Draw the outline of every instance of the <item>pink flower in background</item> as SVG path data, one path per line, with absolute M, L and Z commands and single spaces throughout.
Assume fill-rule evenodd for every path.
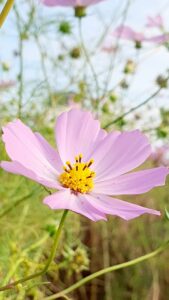
M 125 39 L 133 41 L 141 42 L 145 40 L 145 37 L 143 33 L 134 31 L 131 27 L 122 25 L 118 27 L 117 27 L 113 33 L 113 36 L 123 38 L 121 39 Z
M 80 7 L 86 7 L 91 5 L 96 4 L 102 1 L 106 1 L 104 0 L 41 0 L 42 3 L 48 6 L 63 6 Z
M 17 83 L 14 81 L 10 80 L 8 81 L 0 81 L 0 90 L 4 90 L 12 87 Z
M 109 44 L 105 45 L 102 45 L 104 46 L 100 49 L 104 52 L 109 53 L 116 53 L 118 49 L 116 49 L 118 48 L 112 45 L 107 45 Z
M 165 33 L 167 34 L 163 34 L 148 38 L 147 37 L 147 41 L 156 43 L 157 44 L 161 44 L 165 43 L 169 41 L 169 34 Z
M 110 35 L 102 44 L 101 47 L 101 51 L 105 52 L 106 53 L 116 53 L 118 50 L 117 44 L 116 46 L 115 43 L 113 45 L 112 40 L 112 36 L 110 39 Z
M 53 194 L 48 196 L 44 199 L 44 203 L 52 209 L 68 209 L 80 214 L 94 221 L 105 219 L 107 214 L 118 216 L 126 220 L 134 218 L 146 213 L 151 214 L 160 215 L 160 212 L 117 199 L 115 196 L 120 195 L 130 195 L 141 194 L 149 191 L 154 187 L 164 185 L 166 176 L 169 172 L 167 168 L 161 167 L 128 173 L 142 164 L 148 157 L 151 153 L 151 149 L 147 139 L 142 133 L 137 130 L 129 132 L 123 132 L 115 131 L 108 133 L 100 128 L 99 121 L 93 119 L 91 113 L 77 109 L 73 109 L 63 113 L 58 117 L 55 128 L 55 133 L 57 149 L 52 148 L 44 138 L 38 133 L 33 133 L 30 128 L 25 125 L 19 120 L 9 123 L 3 130 L 3 140 L 8 154 L 12 161 L 10 162 L 1 162 L 1 167 L 5 170 L 9 172 L 25 176 L 47 187 L 58 190 Z
M 161 15 L 159 14 L 154 17 L 150 17 L 150 15 L 147 20 L 147 25 L 145 26 L 149 27 L 153 27 L 160 28 L 160 29 L 164 27 L 163 19 Z
M 154 165 L 158 166 L 162 165 L 164 166 L 168 166 L 169 168 L 169 146 L 163 146 L 156 148 L 152 153 L 152 155 L 150 157 L 151 161 L 155 164 Z
M 113 33 L 113 36 L 128 40 L 141 43 L 144 42 L 153 42 L 159 44 L 165 43 L 165 42 L 169 41 L 169 34 L 163 34 L 155 36 L 150 37 L 146 37 L 143 33 L 134 31 L 131 27 L 127 26 L 119 26 L 118 29 L 117 27 Z

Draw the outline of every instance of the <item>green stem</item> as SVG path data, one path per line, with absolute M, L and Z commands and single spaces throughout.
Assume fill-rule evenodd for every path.
M 18 99 L 18 106 L 17 117 L 20 118 L 22 117 L 22 113 L 23 99 L 23 94 L 24 76 L 24 72 L 23 57 L 24 51 L 22 33 L 22 23 L 20 15 L 16 5 L 14 5 L 14 10 L 16 17 L 16 22 L 18 34 L 18 43 L 19 61 L 19 71 L 18 75 L 19 79 Z
M 56 233 L 53 245 L 52 250 L 49 257 L 47 262 L 44 268 L 40 271 L 36 273 L 21 279 L 14 282 L 6 285 L 0 288 L 0 291 L 3 291 L 11 289 L 15 287 L 16 285 L 21 284 L 25 282 L 35 278 L 43 275 L 48 271 L 49 267 L 55 256 L 55 255 L 58 245 L 59 240 L 66 216 L 67 216 L 68 210 L 64 210 L 63 215 L 62 215 L 58 229 L 56 232 Z
M 7 0 L 7 1 L 0 15 L 0 28 L 1 28 L 10 11 L 14 3 L 14 0 Z
M 22 197 L 17 200 L 10 206 L 5 209 L 4 210 L 1 214 L 0 212 L 0 219 L 2 218 L 9 213 L 15 208 L 23 202 L 34 195 L 37 190 L 37 188 L 34 188 L 32 191 L 23 197 Z
M 86 277 L 74 284 L 68 288 L 54 295 L 44 298 L 44 300 L 48 300 L 57 299 L 79 288 L 90 281 L 94 279 L 107 273 L 132 266 L 156 256 L 157 255 L 164 251 L 169 245 L 169 240 L 162 245 L 158 248 L 150 253 L 147 254 L 137 258 L 130 261 L 126 262 L 113 266 L 105 268 L 94 273 Z
M 112 125 L 116 123 L 122 119 L 127 116 L 141 107 L 145 105 L 151 101 L 153 99 L 160 93 L 163 88 L 164 87 L 159 87 L 156 91 L 142 102 L 139 104 L 135 106 L 120 116 L 108 123 L 104 126 L 104 129 L 106 129 Z M 169 76 L 168 76 L 164 79 L 167 81 L 169 80 Z
M 12 268 L 11 268 L 6 276 L 3 281 L 3 284 L 7 284 L 7 283 L 14 275 L 16 271 L 20 265 L 24 260 L 26 258 L 24 258 L 26 254 L 33 250 L 37 248 L 41 245 L 47 240 L 48 236 L 48 234 L 46 234 L 43 238 L 30 246 L 22 251 L 20 254 L 20 258 L 19 256 L 17 261 L 15 258 L 15 262 L 13 266 L 12 264 Z
M 79 22 L 79 33 L 81 45 L 81 48 L 82 50 L 87 63 L 91 71 L 91 73 L 93 77 L 95 84 L 96 89 L 97 105 L 98 107 L 99 101 L 99 89 L 100 91 L 99 84 L 97 74 L 93 65 L 89 54 L 86 48 L 85 43 L 83 38 L 82 27 L 82 21 L 80 17 Z
M 151 95 L 145 100 L 139 104 L 129 110 L 120 116 L 106 124 L 104 127 L 104 129 L 106 129 L 112 125 L 118 122 L 122 119 L 138 109 L 146 104 L 156 96 L 159 94 L 162 89 L 161 87 Z

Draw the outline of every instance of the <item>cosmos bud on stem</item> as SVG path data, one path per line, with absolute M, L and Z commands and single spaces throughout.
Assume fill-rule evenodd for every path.
M 79 18 L 85 17 L 86 15 L 86 8 L 83 6 L 79 6 L 75 7 L 75 16 Z

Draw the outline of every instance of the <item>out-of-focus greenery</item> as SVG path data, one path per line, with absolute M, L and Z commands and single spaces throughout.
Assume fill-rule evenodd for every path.
M 80 29 L 78 32 L 79 21 L 72 16 L 62 13 L 54 14 L 46 17 L 35 5 L 33 1 L 17 0 L 11 17 L 13 24 L 12 31 L 15 37 L 15 43 L 11 54 L 13 65 L 0 56 L 0 103 L 1 107 L 0 122 L 1 126 L 18 117 L 34 130 L 39 132 L 54 146 L 54 128 L 55 120 L 59 113 L 73 106 L 91 110 L 107 130 L 130 130 L 138 128 L 147 134 L 154 147 L 158 144 L 163 145 L 168 142 L 169 134 L 169 111 L 165 101 L 161 105 L 162 98 L 168 97 L 168 73 L 166 65 L 161 76 L 155 75 L 150 89 L 143 90 L 140 101 L 129 102 L 131 91 L 137 78 L 137 71 L 142 63 L 140 51 L 152 51 L 152 49 L 135 49 L 135 43 L 131 44 L 131 51 L 124 56 L 125 46 L 118 41 L 113 41 L 111 45 L 119 51 L 107 53 L 108 58 L 101 59 L 103 42 L 107 35 L 109 30 L 114 28 L 114 23 L 125 19 L 129 6 L 128 0 L 123 2 L 124 7 L 120 8 L 119 19 L 107 28 L 98 13 L 97 17 L 102 26 L 102 32 L 95 32 L 97 36 L 97 41 L 85 42 Z M 0 294 L 0 300 L 40 300 L 65 288 L 87 275 L 102 268 L 129 260 L 149 252 L 157 247 L 168 238 L 169 230 L 169 221 L 165 215 L 165 208 L 169 211 L 169 186 L 167 185 L 140 196 L 123 197 L 123 199 L 162 211 L 162 217 L 146 215 L 128 222 L 115 217 L 110 217 L 108 222 L 101 221 L 94 223 L 79 215 L 69 212 L 56 256 L 47 274 L 41 277 Z M 25 276 L 32 274 L 41 269 L 47 260 L 52 246 L 53 236 L 58 226 L 61 215 L 61 211 L 52 211 L 42 203 L 47 191 L 41 186 L 25 178 L 7 173 L 0 168 L 0 280 L 1 286 Z M 164 300 L 169 299 L 169 276 L 168 267 L 169 255 L 167 251 L 156 258 L 128 269 L 117 271 L 99 278 L 84 286 L 70 295 L 70 299 L 91 300 Z M 32 57 L 36 53 L 38 63 L 27 64 L 29 43 L 32 43 Z M 8 160 L 2 140 L 0 140 L 0 160 Z M 149 160 L 144 167 L 154 167 L 154 162 Z M 96 14 L 97 10 L 93 8 L 92 12 Z M 1 44 L 4 35 L 0 35 Z M 165 52 L 167 45 L 162 45 Z M 86 26 L 82 27 L 82 34 Z

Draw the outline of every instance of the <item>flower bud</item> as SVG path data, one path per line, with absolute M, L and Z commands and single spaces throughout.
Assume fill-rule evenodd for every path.
M 70 34 L 71 32 L 71 27 L 70 23 L 66 21 L 62 21 L 59 25 L 59 31 L 64 34 Z
M 156 80 L 157 85 L 161 88 L 167 88 L 168 86 L 168 79 L 167 79 L 161 75 L 159 75 Z
M 135 48 L 137 49 L 141 49 L 142 48 L 142 44 L 141 41 L 135 41 Z
M 166 129 L 162 128 L 158 127 L 160 128 L 157 128 L 156 133 L 158 138 L 165 139 L 167 137 L 167 133 Z
M 56 231 L 56 225 L 54 224 L 47 224 L 45 228 L 45 229 L 49 234 L 51 237 L 55 235 Z
M 74 59 L 78 59 L 80 56 L 81 55 L 80 48 L 77 47 L 73 48 L 70 52 L 70 57 Z
M 109 97 L 110 101 L 113 103 L 117 101 L 118 97 L 118 95 L 114 92 L 113 91 Z
M 126 80 L 124 78 L 120 83 L 121 88 L 124 89 L 128 89 L 129 86 Z
M 133 74 L 134 73 L 136 69 L 136 65 L 134 61 L 130 60 L 129 59 L 126 63 L 126 64 L 124 68 L 124 73 L 127 74 Z
M 105 113 L 109 113 L 109 107 L 108 103 L 105 103 L 102 108 L 102 111 Z
M 29 35 L 28 32 L 25 31 L 20 34 L 20 39 L 23 40 L 28 40 L 29 39 Z
M 79 18 L 85 17 L 86 15 L 86 8 L 83 6 L 79 6 L 75 7 L 75 16 Z
M 2 70 L 6 72 L 8 72 L 10 69 L 10 65 L 6 62 L 2 62 Z
M 63 61 L 65 57 L 64 56 L 63 54 L 59 54 L 58 56 L 58 60 L 61 61 Z

